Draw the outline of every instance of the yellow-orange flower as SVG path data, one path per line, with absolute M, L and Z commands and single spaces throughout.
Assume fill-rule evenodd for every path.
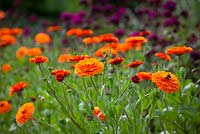
M 95 36 L 93 37 L 88 37 L 83 39 L 82 41 L 84 44 L 88 44 L 99 43 L 101 42 L 101 38 Z
M 10 29 L 10 34 L 15 35 L 20 35 L 21 34 L 23 30 L 20 28 L 14 28 Z
M 109 60 L 109 64 L 117 65 L 118 64 L 122 63 L 124 60 L 124 58 L 117 57 Z
M 152 82 L 155 83 L 156 86 L 161 90 L 170 94 L 178 91 L 180 86 L 178 78 L 173 74 L 171 72 L 159 71 L 155 73 L 153 73 L 152 78 Z
M 166 50 L 165 53 L 170 54 L 177 55 L 181 55 L 186 53 L 190 53 L 193 49 L 191 47 L 183 46 L 179 46 L 175 47 L 172 47 Z
M 42 52 L 41 48 L 30 48 L 26 51 L 26 55 L 31 56 L 38 56 L 42 54 Z
M 104 68 L 104 64 L 96 59 L 94 58 L 86 58 L 78 62 L 75 66 L 75 72 L 78 76 L 82 77 L 87 76 L 92 76 L 98 74 L 102 72 Z
M 100 48 L 96 51 L 95 51 L 94 55 L 97 57 L 103 57 L 105 53 L 106 57 L 110 54 L 114 55 L 115 57 L 117 55 L 117 51 L 115 49 L 108 47 L 104 47 Z
M 4 19 L 6 15 L 4 11 L 0 10 L 0 20 Z
M 49 44 L 51 41 L 51 39 L 49 35 L 45 33 L 39 33 L 35 35 L 35 41 L 39 44 Z
M 4 72 L 7 72 L 11 70 L 11 68 L 10 64 L 3 64 L 1 69 L 3 73 Z
M 139 60 L 132 62 L 128 64 L 128 67 L 133 68 L 135 68 L 142 64 L 143 64 L 143 62 Z
M 62 29 L 61 26 L 51 26 L 47 28 L 47 30 L 48 32 L 59 31 Z
M 29 49 L 25 47 L 21 47 L 16 51 L 16 55 L 17 59 L 22 59 L 26 54 L 28 50 Z
M 143 36 L 150 35 L 152 32 L 149 30 L 145 30 L 147 31 L 143 31 L 139 33 L 139 36 Z
M 94 116 L 103 121 L 107 120 L 106 119 L 103 112 L 102 113 L 99 107 L 94 107 L 93 114 Z
M 139 72 L 136 74 L 137 78 L 138 76 L 140 80 L 152 80 L 152 73 L 150 72 Z
M 51 74 L 56 76 L 56 80 L 59 82 L 63 81 L 66 76 L 72 73 L 68 70 L 53 70 L 51 73 Z
M 29 59 L 30 62 L 37 63 L 41 63 L 48 62 L 48 58 L 44 56 L 36 56 L 34 57 Z
M 9 35 L 10 33 L 10 29 L 6 27 L 2 27 L 4 28 L 0 28 L 0 36 L 5 35 Z
M 125 43 L 123 44 L 119 44 L 116 49 L 118 52 L 122 52 L 123 53 L 134 48 L 133 47 L 130 43 Z
M 146 43 L 147 41 L 147 39 L 141 36 L 132 36 L 134 37 L 129 37 L 125 39 L 125 43 L 129 43 L 133 44 L 140 43 Z
M 91 56 L 87 55 L 78 55 L 74 56 L 71 56 L 70 59 L 71 62 L 78 62 L 85 59 L 86 58 L 91 58 Z
M 22 82 L 18 82 L 17 84 L 11 86 L 9 90 L 9 96 L 11 96 L 15 93 L 17 93 L 21 92 L 24 88 L 29 86 L 30 85 L 26 82 L 20 81 Z
M 88 36 L 93 34 L 93 31 L 88 29 L 72 28 L 70 29 L 66 32 L 67 37 L 68 36 L 70 36 L 74 35 L 78 37 Z
M 8 45 L 12 45 L 16 43 L 16 38 L 14 36 L 10 35 L 3 35 L 1 36 L 0 37 L 0 47 L 3 46 L 1 47 Z
M 58 57 L 58 62 L 61 63 L 66 62 L 70 62 L 70 58 L 73 56 L 69 54 L 63 54 Z
M 34 104 L 31 102 L 30 102 L 23 104 L 18 110 L 16 116 L 16 122 L 19 124 L 23 124 L 29 120 L 30 118 L 31 120 L 34 110 Z
M 156 55 L 155 56 L 164 60 L 169 61 L 171 60 L 171 57 L 168 55 L 164 53 L 158 52 L 154 54 Z
M 9 101 L 1 100 L 0 103 L 0 114 L 3 114 L 9 112 L 12 106 L 10 102 Z

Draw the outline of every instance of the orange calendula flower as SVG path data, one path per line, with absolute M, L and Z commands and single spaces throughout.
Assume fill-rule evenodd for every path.
M 74 35 L 78 37 L 88 36 L 93 34 L 93 31 L 88 29 L 87 29 L 74 28 L 70 29 L 66 32 L 67 37 L 68 36 L 70 36 Z
M 0 48 L 2 46 L 3 47 L 8 45 L 12 45 L 16 43 L 16 38 L 14 36 L 10 35 L 3 35 L 1 36 L 0 37 Z
M 4 19 L 6 15 L 4 11 L 0 10 L 0 20 Z
M 140 43 L 146 43 L 147 41 L 147 39 L 141 36 L 132 36 L 134 37 L 129 37 L 125 39 L 125 43 L 129 43 L 133 44 Z
M 171 60 L 171 57 L 168 55 L 164 53 L 158 52 L 154 54 L 156 55 L 155 56 L 164 60 L 169 61 Z
M 104 64 L 96 59 L 94 58 L 86 58 L 78 62 L 75 66 L 75 72 L 78 76 L 82 77 L 86 76 L 90 76 L 89 77 L 100 73 L 102 72 L 104 68 Z
M 26 54 L 28 50 L 28 48 L 26 47 L 21 47 L 16 51 L 16 55 L 17 59 L 22 59 Z
M 142 64 L 143 64 L 143 62 L 139 60 L 132 62 L 128 64 L 128 67 L 133 68 L 135 68 Z
M 10 34 L 15 35 L 20 35 L 23 31 L 23 29 L 19 28 L 14 28 L 10 29 Z
M 35 56 L 34 58 L 30 58 L 29 61 L 35 63 L 41 63 L 48 62 L 48 58 L 44 56 Z
M 117 57 L 109 60 L 109 64 L 117 65 L 122 63 L 124 60 L 124 58 Z
M 24 88 L 29 86 L 30 85 L 26 82 L 20 81 L 22 82 L 18 82 L 17 84 L 11 86 L 9 90 L 9 96 L 13 96 L 14 93 L 16 93 L 20 94 L 21 92 Z
M 173 74 L 171 72 L 159 71 L 155 73 L 152 76 L 152 82 L 156 84 L 157 87 L 161 90 L 170 94 L 178 91 L 180 86 L 178 78 Z
M 107 120 L 106 119 L 103 112 L 102 113 L 99 107 L 94 107 L 93 114 L 94 116 L 103 121 Z
M 71 56 L 70 61 L 73 62 L 78 62 L 85 59 L 86 58 L 91 58 L 91 56 L 87 55 L 78 55 L 74 56 Z
M 114 55 L 115 57 L 117 55 L 117 51 L 115 49 L 108 47 L 103 47 L 101 48 L 96 51 L 95 51 L 94 55 L 98 57 L 104 57 L 102 56 L 106 55 L 106 57 L 110 54 Z
M 3 64 L 1 70 L 2 68 L 2 72 L 6 72 L 5 73 L 11 70 L 11 68 L 10 64 Z
M 59 82 L 63 81 L 66 76 L 72 73 L 68 70 L 53 70 L 51 73 L 51 74 L 56 76 L 56 80 Z
M 40 48 L 30 48 L 26 51 L 26 55 L 31 56 L 38 56 L 42 54 L 42 49 Z
M 9 101 L 1 100 L 0 103 L 0 114 L 3 114 L 9 112 L 12 106 L 10 102 Z
M 39 44 L 49 44 L 51 41 L 51 39 L 49 35 L 45 33 L 39 33 L 35 35 L 35 41 Z
M 18 110 L 16 116 L 16 122 L 19 124 L 23 124 L 29 120 L 30 118 L 31 120 L 34 110 L 34 104 L 31 102 L 30 102 L 23 104 Z
M 119 44 L 116 49 L 118 52 L 122 52 L 123 53 L 134 48 L 133 47 L 130 43 L 125 43 L 123 44 Z
M 147 31 L 143 31 L 139 33 L 139 36 L 143 36 L 150 35 L 152 32 L 149 30 L 145 30 Z
M 152 73 L 150 72 L 139 72 L 135 75 L 138 76 L 140 80 L 152 80 Z
M 88 37 L 83 39 L 82 41 L 83 43 L 89 45 L 87 44 L 100 43 L 101 42 L 101 38 L 94 36 L 96 37 Z
M 48 32 L 59 31 L 62 29 L 61 26 L 51 26 L 47 28 L 47 30 Z
M 166 50 L 165 53 L 170 54 L 177 55 L 181 55 L 186 53 L 190 53 L 193 49 L 190 47 L 182 46 L 178 46 L 176 47 L 172 47 Z
M 70 62 L 70 58 L 73 56 L 69 54 L 63 54 L 58 57 L 58 62 L 61 63 L 66 62 Z

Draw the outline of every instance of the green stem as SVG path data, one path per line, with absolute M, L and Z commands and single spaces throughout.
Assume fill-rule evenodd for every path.
M 94 82 L 92 77 L 90 77 L 92 84 L 94 88 L 97 93 L 98 96 L 100 94 Z
M 86 86 L 84 78 L 82 78 L 84 90 L 85 90 L 87 98 L 88 98 L 90 103 L 92 106 L 93 107 L 94 106 L 92 101 L 91 100 L 87 89 Z
M 39 69 L 42 75 L 42 77 L 44 77 L 44 73 L 42 69 L 40 62 L 39 65 L 38 63 Z
M 55 129 L 53 126 L 40 120 L 36 118 L 32 117 L 31 119 L 38 122 L 40 124 L 42 124 L 50 128 Z

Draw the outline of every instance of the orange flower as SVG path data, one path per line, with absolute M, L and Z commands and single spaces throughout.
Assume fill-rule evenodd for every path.
M 171 60 L 171 57 L 168 55 L 164 53 L 157 52 L 156 54 L 155 52 L 155 56 L 164 60 L 169 61 Z
M 96 37 L 88 37 L 83 39 L 82 41 L 84 44 L 88 44 L 99 43 L 101 42 L 101 39 L 100 38 L 95 36 Z
M 2 72 L 6 72 L 5 73 L 11 70 L 11 68 L 10 64 L 3 64 L 2 67 Z
M 131 77 L 131 81 L 135 83 L 138 83 L 142 80 L 136 75 Z
M 152 76 L 152 82 L 156 84 L 157 87 L 161 90 L 170 94 L 178 91 L 180 86 L 178 78 L 173 74 L 171 72 L 159 71 L 155 73 Z
M 85 59 L 86 58 L 91 58 L 91 56 L 87 55 L 78 55 L 74 56 L 71 56 L 70 61 L 73 62 L 78 62 Z
M 47 28 L 47 30 L 48 32 L 59 31 L 62 29 L 60 26 L 51 26 Z
M 70 58 L 73 57 L 69 54 L 63 54 L 58 57 L 58 62 L 61 63 L 66 62 L 70 62 Z
M 68 36 L 70 36 L 74 35 L 78 37 L 88 36 L 93 34 L 93 31 L 88 29 L 87 29 L 74 28 L 70 29 L 66 32 L 67 37 Z
M 34 104 L 31 102 L 30 102 L 23 104 L 18 110 L 16 116 L 16 122 L 19 124 L 23 124 L 29 120 L 30 118 L 31 120 L 34 110 Z
M 102 72 L 104 68 L 104 64 L 96 59 L 94 58 L 86 58 L 78 62 L 75 66 L 75 72 L 78 76 L 82 77 L 87 76 L 92 76 L 98 74 Z
M 4 19 L 6 15 L 4 11 L 0 10 L 0 20 Z
M 117 51 L 115 49 L 107 47 L 103 48 L 104 47 L 101 48 L 96 51 L 95 51 L 94 55 L 98 57 L 103 57 L 105 53 L 106 57 L 110 54 L 114 55 L 115 57 L 117 55 Z
M 147 39 L 141 36 L 135 36 L 133 37 L 129 37 L 125 39 L 125 43 L 129 43 L 133 44 L 140 43 L 146 43 L 147 41 Z
M 21 47 L 16 51 L 16 55 L 17 59 L 19 59 L 23 58 L 26 54 L 28 50 L 29 49 L 25 47 Z
M 151 80 L 152 78 L 152 73 L 150 72 L 139 72 L 135 75 L 139 77 L 140 81 L 143 80 Z
M 103 112 L 102 113 L 99 107 L 94 107 L 93 114 L 94 116 L 103 121 L 107 120 L 106 119 Z
M 41 63 L 48 62 L 48 58 L 44 56 L 35 56 L 34 58 L 30 58 L 29 61 L 30 62 L 37 63 Z
M 10 34 L 14 35 L 18 35 L 22 33 L 23 30 L 20 28 L 12 28 L 14 29 L 10 29 Z
M 63 81 L 66 76 L 72 73 L 68 70 L 53 70 L 51 73 L 51 74 L 56 76 L 56 80 L 59 82 Z
M 20 81 L 22 82 L 18 82 L 17 84 L 11 86 L 9 90 L 9 96 L 11 96 L 16 92 L 17 93 L 21 93 L 21 92 L 24 88 L 29 86 L 30 85 L 26 82 Z
M 16 43 L 16 38 L 14 36 L 10 35 L 3 35 L 1 36 L 0 37 L 0 48 L 2 45 L 2 47 L 7 45 L 11 45 Z
M 123 62 L 124 60 L 124 58 L 117 57 L 109 60 L 109 64 L 117 65 Z
M 10 29 L 5 27 L 4 28 L 0 28 L 0 36 L 5 35 L 9 35 L 10 33 Z
M 42 52 L 41 48 L 29 48 L 26 53 L 26 55 L 31 56 L 38 56 L 42 54 Z
M 39 44 L 49 44 L 51 41 L 51 39 L 49 35 L 45 33 L 39 33 L 35 35 L 35 41 Z
M 128 67 L 133 68 L 135 68 L 142 64 L 143 64 L 143 62 L 139 60 L 132 62 L 128 64 Z
M 1 101 L 0 102 L 0 114 L 3 114 L 9 112 L 12 106 L 10 102 L 8 101 L 3 100 Z
M 143 31 L 139 33 L 139 36 L 144 36 L 152 34 L 151 33 L 151 31 L 147 30 L 145 31 Z
M 169 54 L 180 55 L 187 53 L 190 53 L 193 49 L 190 47 L 182 46 L 178 46 L 176 47 L 172 47 L 166 50 L 165 53 Z
M 115 49 L 118 51 L 123 53 L 134 48 L 133 47 L 130 43 L 125 43 L 123 44 L 119 44 L 117 48 Z

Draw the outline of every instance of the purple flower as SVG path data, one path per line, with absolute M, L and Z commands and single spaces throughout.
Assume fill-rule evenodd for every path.
M 157 17 L 157 15 L 156 11 L 152 10 L 151 9 L 148 13 L 148 17 L 149 19 L 153 19 Z
M 79 11 L 79 12 L 74 15 L 81 18 L 84 18 L 86 15 L 85 11 Z
M 129 37 L 134 36 L 139 36 L 139 33 L 141 32 L 133 32 L 129 34 Z
M 89 1 L 87 0 L 80 0 L 79 4 L 84 6 L 88 6 L 89 5 Z
M 195 51 L 194 49 L 190 54 L 190 55 L 192 58 L 198 60 L 196 59 L 200 59 L 200 51 L 198 50 Z
M 113 12 L 115 8 L 113 4 L 107 4 L 103 7 L 103 11 L 107 14 L 104 15 L 106 15 Z
M 182 10 L 184 11 L 181 11 L 180 15 L 184 17 L 186 20 L 188 18 L 189 14 L 187 10 Z
M 93 14 L 101 12 L 102 8 L 101 7 L 96 5 L 92 5 L 91 10 L 92 15 Z
M 36 15 L 32 15 L 28 17 L 28 20 L 33 23 L 37 21 L 37 16 Z
M 79 25 L 83 23 L 83 19 L 78 16 L 74 16 L 71 21 L 72 24 L 75 25 Z
M 149 35 L 148 39 L 151 41 L 155 41 L 159 40 L 159 38 L 157 34 L 153 33 L 150 35 Z
M 192 33 L 187 40 L 189 42 L 187 43 L 194 44 L 198 41 L 198 40 L 197 36 L 193 33 Z
M 178 17 L 172 16 L 174 17 L 171 17 L 165 20 L 164 22 L 164 26 L 167 27 L 174 26 L 178 26 L 180 22 L 179 23 Z
M 147 14 L 149 10 L 146 8 L 137 8 L 135 11 L 136 16 L 140 17 L 145 14 Z
M 124 35 L 125 31 L 124 29 L 120 28 L 121 29 L 117 29 L 114 33 L 115 35 L 119 37 Z
M 69 41 L 65 38 L 61 38 L 61 43 L 63 44 L 67 44 L 68 42 Z
M 169 0 L 165 2 L 164 2 L 162 6 L 163 8 L 170 11 L 174 11 L 176 8 L 176 2 L 172 1 L 173 0 Z
M 64 12 L 63 11 L 60 15 L 61 20 L 64 21 L 68 21 L 72 19 L 73 15 L 72 13 Z
M 163 18 L 164 17 L 171 17 L 172 16 L 172 12 L 168 10 L 164 11 L 162 13 Z
M 119 16 L 116 14 L 115 13 L 112 17 L 111 15 L 110 22 L 114 24 L 118 24 L 120 21 L 121 16 Z
M 27 27 L 24 28 L 23 31 L 22 35 L 25 37 L 29 36 L 31 32 L 31 28 L 27 26 Z

